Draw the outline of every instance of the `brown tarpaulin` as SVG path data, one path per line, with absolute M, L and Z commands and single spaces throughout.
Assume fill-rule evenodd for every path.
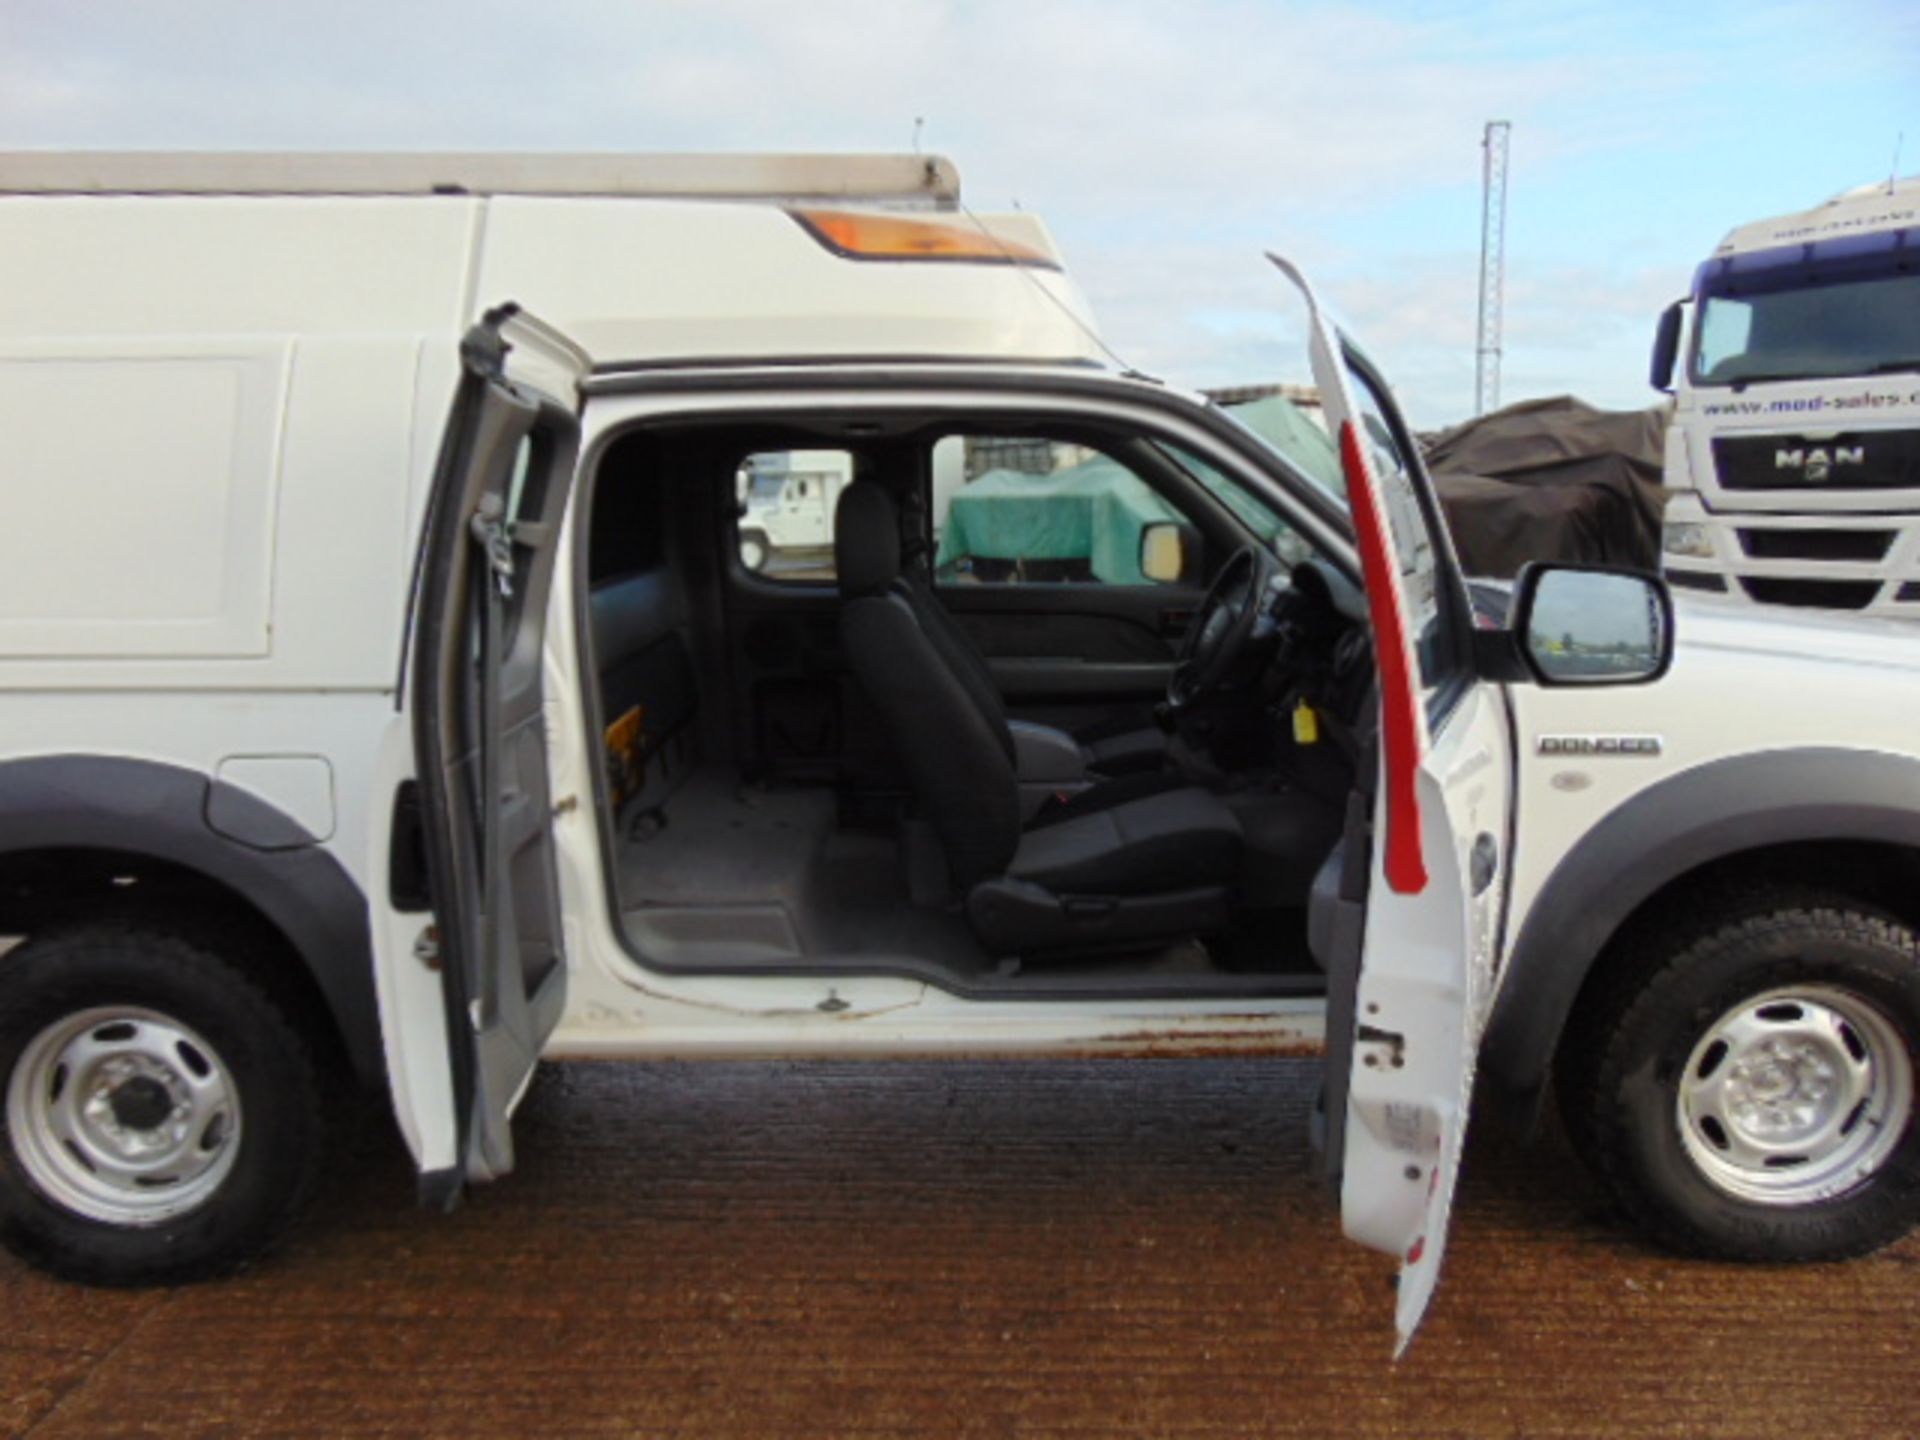
M 1565 396 L 1520 403 L 1421 439 L 1465 571 L 1470 575 L 1509 578 L 1531 559 L 1659 568 L 1660 528 L 1666 493 L 1660 482 L 1667 413 L 1663 406 L 1637 411 L 1605 411 Z

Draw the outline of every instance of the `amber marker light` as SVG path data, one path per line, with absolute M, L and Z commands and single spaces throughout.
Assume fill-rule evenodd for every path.
M 1015 265 L 1060 269 L 1054 257 L 1028 244 L 998 237 L 979 226 L 839 210 L 795 209 L 787 212 L 824 247 L 841 257 L 859 260 L 948 262 Z

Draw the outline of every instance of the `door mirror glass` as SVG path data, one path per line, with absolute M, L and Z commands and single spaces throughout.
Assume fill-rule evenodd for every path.
M 1653 680 L 1666 671 L 1672 652 L 1671 601 L 1661 581 L 1635 573 L 1551 566 L 1531 568 L 1522 576 L 1518 600 L 1519 640 L 1536 679 L 1548 685 L 1632 684 Z
M 1663 312 L 1659 320 L 1649 370 L 1649 380 L 1653 389 L 1671 392 L 1673 371 L 1679 347 L 1684 301 L 1676 301 Z
M 1175 522 L 1157 522 L 1144 527 L 1141 536 L 1139 567 L 1143 578 L 1151 583 L 1164 584 L 1179 583 L 1189 574 L 1189 557 L 1197 551 L 1197 539 L 1189 527 Z

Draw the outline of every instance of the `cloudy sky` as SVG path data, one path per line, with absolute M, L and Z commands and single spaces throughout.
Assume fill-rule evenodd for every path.
M 1727 228 L 1887 175 L 1904 130 L 1903 173 L 1920 171 L 1920 8 L 1914 0 L 1639 0 L 1553 5 L 1514 0 L 1379 4 L 1281 0 L 635 0 L 457 0 L 5 0 L 0 5 L 0 148 L 55 147 L 870 150 L 911 148 L 919 116 L 923 146 L 954 157 L 973 208 L 1024 207 L 1048 218 L 1119 352 L 1137 366 L 1197 385 L 1305 377 L 1289 307 L 1258 251 L 1277 247 L 1302 261 L 1393 378 L 1420 424 L 1460 419 L 1472 405 L 1482 123 L 1513 121 L 1504 399 L 1571 391 L 1611 406 L 1645 404 L 1644 360 L 1655 316 Z

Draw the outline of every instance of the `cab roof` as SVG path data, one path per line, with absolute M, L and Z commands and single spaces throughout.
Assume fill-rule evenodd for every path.
M 1852 189 L 1809 209 L 1740 225 L 1728 233 L 1715 252 L 1716 257 L 1745 253 L 1860 234 L 1920 225 L 1920 174 L 1891 182 L 1881 182 Z

